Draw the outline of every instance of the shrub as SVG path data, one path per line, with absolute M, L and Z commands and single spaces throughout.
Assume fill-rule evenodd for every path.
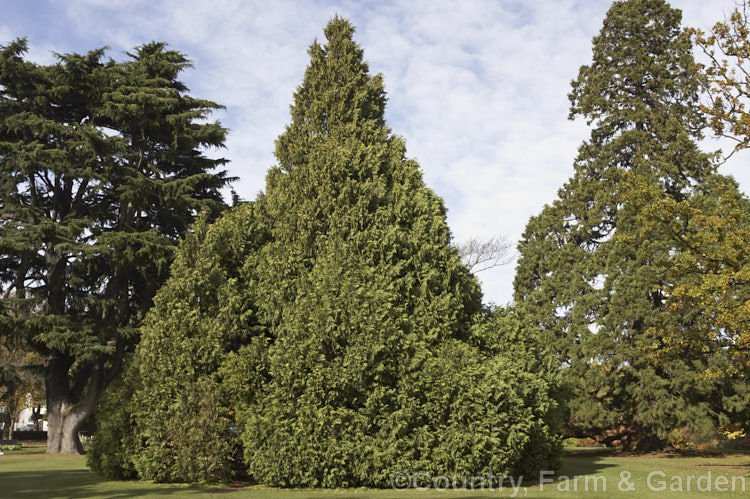
M 88 466 L 97 473 L 108 479 L 117 480 L 135 479 L 137 475 L 132 458 L 137 453 L 138 441 L 134 430 L 133 397 L 137 383 L 137 372 L 127 363 L 122 378 L 112 384 L 105 394 L 95 414 L 96 429 L 91 439 L 86 457 Z

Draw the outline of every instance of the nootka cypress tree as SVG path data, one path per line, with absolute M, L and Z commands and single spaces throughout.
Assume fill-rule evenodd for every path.
M 141 329 L 142 339 L 120 385 L 106 397 L 97 416 L 99 426 L 89 458 L 90 467 L 110 478 L 140 478 L 166 482 L 205 482 L 229 479 L 240 460 L 237 438 L 231 428 L 234 403 L 253 383 L 251 376 L 239 370 L 248 363 L 237 366 L 233 356 L 226 355 L 244 345 L 242 352 L 260 345 L 265 347 L 264 328 L 259 327 L 249 300 L 253 294 L 244 287 L 253 281 L 254 257 L 267 236 L 262 224 L 258 223 L 257 203 L 242 205 L 228 212 L 213 225 L 203 216 L 181 243 L 171 270 L 172 276 L 160 290 Z
M 529 221 L 521 242 L 514 295 L 540 327 L 546 342 L 557 354 L 576 393 L 571 403 L 570 430 L 639 451 L 662 447 L 670 430 L 682 425 L 700 425 L 714 417 L 710 405 L 701 402 L 716 388 L 711 380 L 695 376 L 705 368 L 705 358 L 693 356 L 679 358 L 667 364 L 654 361 L 653 353 L 663 347 L 665 339 L 653 332 L 656 323 L 677 325 L 677 315 L 665 305 L 669 287 L 661 264 L 679 248 L 663 224 L 643 233 L 643 205 L 638 200 L 638 187 L 646 186 L 677 203 L 688 198 L 695 187 L 714 174 L 710 158 L 698 150 L 695 142 L 699 137 L 698 74 L 689 43 L 680 27 L 681 13 L 661 0 L 628 0 L 615 2 L 609 10 L 599 35 L 593 39 L 593 62 L 581 68 L 570 95 L 572 117 L 583 116 L 592 127 L 591 136 L 579 149 L 573 177 L 560 189 L 557 199 Z
M 469 405 L 472 395 L 462 399 L 465 404 L 441 405 L 460 394 L 455 387 L 473 385 L 475 397 L 483 384 L 504 383 L 515 393 L 518 371 L 493 371 L 489 356 L 470 341 L 481 298 L 478 286 L 451 245 L 444 204 L 424 183 L 417 163 L 405 157 L 405 143 L 386 126 L 384 116 L 386 99 L 381 75 L 370 76 L 361 48 L 353 41 L 353 26 L 338 17 L 325 27 L 326 45 L 313 43 L 304 81 L 295 94 L 291 122 L 277 142 L 278 165 L 269 171 L 264 201 L 272 239 L 261 248 L 257 271 L 257 308 L 273 339 L 267 352 L 268 382 L 239 415 L 248 472 L 257 479 L 269 484 L 306 486 L 386 485 L 391 472 L 400 469 L 486 473 L 492 470 L 511 471 L 522 463 L 514 448 L 547 462 L 556 455 L 555 439 L 542 419 L 509 412 L 498 401 Z M 540 384 L 530 390 L 549 402 L 550 379 L 539 373 Z M 539 415 L 547 414 L 554 403 L 537 405 L 532 411 L 529 402 L 520 405 Z M 535 432 L 551 445 L 537 448 L 530 443 Z M 462 372 L 465 363 L 482 365 Z M 502 424 L 503 416 L 518 426 Z M 452 377 L 457 386 L 445 383 Z
M 432 347 L 451 337 L 467 337 L 471 317 L 480 307 L 479 288 L 451 247 L 443 201 L 424 185 L 417 163 L 405 158 L 405 144 L 384 125 L 386 99 L 381 75 L 371 76 L 361 50 L 352 39 L 353 29 L 347 21 L 335 18 L 325 29 L 327 45 L 313 44 L 304 80 L 295 95 L 291 123 L 277 141 L 278 166 L 269 171 L 265 201 L 272 225 L 272 240 L 262 251 L 259 269 L 259 309 L 275 340 L 269 351 L 269 369 L 273 376 L 262 397 L 245 412 L 243 440 L 251 474 L 271 483 L 333 486 L 349 483 L 368 483 L 380 478 L 379 463 L 393 457 L 386 455 L 399 414 L 401 385 L 415 378 Z
M 223 480 L 239 463 L 256 482 L 287 486 L 388 486 L 392 472 L 403 470 L 480 475 L 536 472 L 555 466 L 559 456 L 557 387 L 559 377 L 552 357 L 542 352 L 530 321 L 514 311 L 483 311 L 479 286 L 452 246 L 443 201 L 424 184 L 418 163 L 406 158 L 404 141 L 385 125 L 386 98 L 381 75 L 371 75 L 348 22 L 336 17 L 325 27 L 326 44 L 313 43 L 304 80 L 295 93 L 291 122 L 276 143 L 277 165 L 268 172 L 265 192 L 250 204 L 231 209 L 214 224 L 199 223 L 181 245 L 168 284 L 160 290 L 142 329 L 143 337 L 120 389 L 105 401 L 93 467 L 106 475 L 175 481 Z M 131 421 L 127 431 L 120 430 L 122 421 Z

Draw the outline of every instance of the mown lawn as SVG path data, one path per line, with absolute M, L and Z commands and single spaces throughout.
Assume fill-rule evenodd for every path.
M 532 498 L 577 497 L 605 498 L 610 497 L 648 498 L 667 497 L 683 498 L 750 497 L 750 454 L 697 454 L 632 456 L 598 451 L 575 451 L 567 453 L 555 484 L 539 484 L 539 477 L 526 477 L 515 490 L 506 483 L 501 491 L 495 485 L 492 490 L 456 490 L 441 491 L 433 489 L 422 491 L 412 489 L 407 491 L 358 489 L 328 491 L 304 489 L 282 490 L 263 487 L 169 485 L 146 482 L 105 481 L 87 469 L 84 457 L 47 456 L 41 446 L 29 447 L 0 456 L 0 497 L 33 497 L 58 498 L 184 496 L 197 497 L 236 497 L 284 499 L 319 499 L 352 497 L 359 499 L 419 498 L 440 497 L 447 499 L 497 497 L 523 497 Z M 439 479 L 436 486 L 445 487 L 445 480 Z M 566 475 L 570 480 L 559 479 Z

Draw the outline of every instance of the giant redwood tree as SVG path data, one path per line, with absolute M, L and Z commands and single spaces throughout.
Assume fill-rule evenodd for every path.
M 515 297 L 533 317 L 546 340 L 559 357 L 569 382 L 575 387 L 568 430 L 636 450 L 647 450 L 663 446 L 668 433 L 677 426 L 711 424 L 722 402 L 712 397 L 718 388 L 710 377 L 698 377 L 713 359 L 701 351 L 684 352 L 667 363 L 658 361 L 657 355 L 671 340 L 656 331 L 683 329 L 690 318 L 666 305 L 675 287 L 662 264 L 682 249 L 671 232 L 685 227 L 643 223 L 646 207 L 639 196 L 645 192 L 658 192 L 658 198 L 679 203 L 689 198 L 697 185 L 703 185 L 714 173 L 710 158 L 698 150 L 700 119 L 698 101 L 699 73 L 691 53 L 691 46 L 680 27 L 681 13 L 661 0 L 628 0 L 615 2 L 607 13 L 600 34 L 593 39 L 593 62 L 581 68 L 570 95 L 572 118 L 582 116 L 592 126 L 591 137 L 580 147 L 573 176 L 560 190 L 557 199 L 529 221 L 520 244 L 520 256 L 515 283 Z
M 94 410 L 104 390 L 119 372 L 123 355 L 135 342 L 139 325 L 155 293 L 166 278 L 176 243 L 200 211 L 219 209 L 223 204 L 219 190 L 228 182 L 222 171 L 213 171 L 224 161 L 205 157 L 204 148 L 223 146 L 226 129 L 205 120 L 217 104 L 189 96 L 178 75 L 190 64 L 186 57 L 158 42 L 140 46 L 121 64 L 104 58 L 104 50 L 59 56 L 56 63 L 42 67 L 24 59 L 26 40 L 18 40 L 0 48 L 0 285 L 2 289 L 1 334 L 21 337 L 44 358 L 49 427 L 47 452 L 80 453 L 77 431 Z

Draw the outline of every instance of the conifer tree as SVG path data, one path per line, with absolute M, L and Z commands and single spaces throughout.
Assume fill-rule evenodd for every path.
M 370 76 L 361 48 L 353 41 L 353 28 L 346 20 L 336 18 L 325 27 L 326 45 L 312 44 L 304 81 L 295 94 L 291 123 L 277 141 L 278 166 L 269 171 L 264 203 L 272 225 L 270 242 L 261 249 L 258 271 L 258 309 L 274 340 L 268 351 L 269 382 L 241 415 L 244 448 L 250 473 L 263 482 L 284 485 L 339 486 L 349 484 L 383 485 L 391 472 L 397 468 L 486 472 L 491 462 L 497 469 L 512 470 L 519 456 L 508 454 L 494 461 L 470 445 L 451 453 L 438 451 L 448 420 L 453 420 L 454 437 L 468 438 L 468 423 L 492 414 L 478 413 L 459 423 L 451 409 L 429 417 L 422 412 L 427 401 L 408 396 L 419 379 L 429 391 L 423 396 L 447 396 L 444 377 L 425 373 L 426 365 L 445 370 L 462 350 L 466 361 L 484 362 L 478 350 L 468 344 L 472 320 L 480 308 L 480 289 L 451 244 L 443 201 L 424 185 L 417 162 L 405 158 L 405 143 L 387 128 L 384 118 L 386 99 L 381 76 Z M 492 448 L 486 439 L 496 438 L 497 455 L 504 446 L 497 435 L 509 429 L 499 426 L 477 431 L 477 440 Z M 476 452 L 476 460 L 463 459 Z
M 750 399 L 747 380 L 750 373 L 750 357 L 747 352 L 750 341 L 750 258 L 747 248 L 750 243 L 750 201 L 732 177 L 716 174 L 697 186 L 686 199 L 676 200 L 643 183 L 634 186 L 633 197 L 642 209 L 641 224 L 643 234 L 659 225 L 671 236 L 677 249 L 660 266 L 669 283 L 665 307 L 682 317 L 678 328 L 666 321 L 657 321 L 652 328 L 653 333 L 665 339 L 665 345 L 654 353 L 655 360 L 667 364 L 684 357 L 711 357 L 702 376 L 723 380 L 725 385 L 721 392 L 720 418 L 722 423 L 738 424 L 747 430 Z M 708 64 L 701 66 L 704 103 L 700 108 L 706 116 L 706 126 L 715 136 L 732 139 L 735 145 L 730 151 L 719 152 L 720 166 L 749 145 L 747 102 L 750 86 L 747 68 L 750 47 L 747 2 L 740 2 L 724 21 L 716 23 L 707 35 L 697 28 L 688 30 L 696 46 L 708 56 Z
M 750 409 L 750 394 L 747 381 L 750 374 L 750 359 L 748 355 L 750 310 L 750 261 L 747 250 L 750 240 L 750 200 L 740 192 L 738 184 L 730 177 L 716 174 L 694 189 L 689 198 L 677 202 L 658 191 L 643 185 L 633 191 L 641 211 L 641 234 L 647 234 L 656 229 L 667 232 L 675 244 L 675 250 L 657 266 L 664 277 L 665 307 L 671 314 L 655 318 L 649 333 L 662 339 L 662 346 L 648 355 L 655 364 L 668 365 L 687 359 L 704 359 L 695 367 L 704 369 L 697 375 L 702 379 L 715 379 L 716 393 L 705 393 L 716 416 L 715 421 L 723 425 L 732 424 L 747 429 Z
M 480 288 L 452 246 L 443 201 L 425 186 L 417 162 L 406 159 L 404 142 L 387 128 L 384 118 L 386 99 L 381 75 L 371 76 L 349 22 L 336 17 L 325 27 L 326 45 L 313 43 L 304 80 L 295 95 L 291 123 L 277 141 L 277 166 L 269 170 L 265 193 L 249 206 L 235 207 L 208 228 L 202 221 L 181 245 L 169 283 L 158 293 L 132 364 L 132 383 L 111 397 L 101 418 L 102 444 L 96 444 L 91 466 L 106 475 L 172 481 L 221 480 L 232 467 L 233 436 L 222 429 L 236 426 L 244 452 L 244 467 L 254 480 L 271 485 L 336 487 L 362 485 L 386 487 L 393 471 L 404 470 L 477 475 L 531 473 L 555 467 L 559 454 L 556 364 L 541 352 L 529 322 L 514 313 L 482 314 Z M 135 434 L 118 435 L 118 422 L 132 420 Z M 202 417 L 195 405 L 216 407 L 215 417 Z M 121 403 L 129 398 L 138 402 L 135 410 Z
M 77 434 L 82 423 L 91 415 L 104 390 L 119 372 L 123 355 L 136 341 L 136 329 L 168 271 L 178 239 L 200 210 L 218 210 L 224 205 L 219 190 L 228 180 L 223 172 L 211 172 L 225 161 L 204 157 L 203 148 L 223 145 L 225 130 L 217 123 L 201 123 L 218 104 L 190 97 L 177 75 L 190 64 L 185 56 L 156 42 L 139 47 L 124 63 L 104 59 L 104 49 L 82 54 L 59 55 L 56 63 L 43 67 L 23 60 L 27 41 L 20 39 L 0 49 L 0 281 L 3 293 L 2 334 L 21 337 L 44 358 L 49 427 L 47 452 L 82 453 Z
M 750 291 L 750 256 L 746 249 L 750 240 L 750 202 L 732 179 L 717 178 L 714 184 L 715 196 L 698 196 L 693 202 L 680 205 L 657 203 L 652 213 L 656 219 L 669 215 L 692 224 L 692 232 L 680 241 L 686 250 L 687 265 L 678 266 L 683 273 L 693 273 L 693 290 L 688 285 L 682 288 L 679 306 L 685 309 L 695 308 L 699 299 L 710 308 L 723 334 L 719 335 L 706 331 L 698 336 L 710 341 L 718 348 L 726 349 L 734 357 L 733 368 L 745 374 L 750 366 L 750 308 L 747 304 Z M 695 44 L 709 57 L 709 63 L 702 68 L 706 82 L 704 93 L 708 105 L 702 106 L 711 132 L 718 137 L 729 138 L 735 142 L 733 150 L 724 154 L 725 160 L 750 146 L 750 115 L 748 108 L 750 97 L 750 21 L 748 17 L 749 2 L 737 2 L 736 8 L 722 21 L 715 24 L 708 34 L 696 29 L 690 30 Z
M 376 475 L 391 425 L 388 418 L 399 418 L 399 384 L 413 379 L 434 346 L 453 337 L 467 337 L 471 314 L 479 310 L 479 288 L 452 249 L 442 201 L 424 185 L 416 162 L 405 159 L 405 144 L 386 127 L 384 120 L 386 99 L 381 76 L 370 76 L 361 50 L 352 40 L 353 28 L 343 19 L 335 19 L 324 29 L 328 45 L 312 44 L 304 81 L 295 94 L 291 123 L 277 141 L 278 166 L 269 172 L 266 195 L 268 215 L 274 222 L 271 242 L 264 247 L 259 272 L 260 311 L 276 339 L 269 352 L 269 368 L 273 375 L 265 394 L 245 412 L 244 444 L 251 474 L 271 483 L 333 486 L 351 483 L 365 483 Z
M 709 157 L 698 150 L 700 118 L 697 100 L 699 77 L 689 42 L 680 29 L 681 13 L 661 0 L 628 0 L 615 2 L 607 13 L 602 30 L 593 42 L 593 62 L 581 68 L 571 93 L 571 118 L 582 116 L 593 126 L 590 139 L 580 147 L 573 176 L 560 190 L 557 199 L 529 221 L 522 240 L 515 284 L 516 299 L 538 323 L 548 344 L 558 354 L 569 382 L 575 387 L 569 429 L 638 451 L 662 447 L 669 432 L 677 426 L 711 424 L 717 407 L 709 402 L 717 388 L 714 381 L 695 376 L 705 368 L 706 357 L 691 355 L 666 364 L 655 362 L 651 354 L 665 346 L 666 338 L 653 334 L 656 322 L 678 328 L 680 316 L 664 306 L 670 291 L 660 264 L 678 249 L 664 226 L 654 226 L 642 232 L 642 206 L 637 200 L 635 185 L 647 187 L 676 202 L 687 199 L 695 186 L 708 180 L 714 169 Z
M 265 340 L 264 330 L 254 318 L 250 292 L 243 287 L 253 281 L 254 255 L 267 236 L 256 212 L 257 202 L 229 210 L 214 225 L 202 216 L 181 244 L 171 270 L 172 276 L 160 290 L 141 330 L 142 339 L 120 385 L 106 396 L 97 419 L 99 425 L 88 461 L 93 469 L 107 477 L 119 479 L 139 477 L 162 482 L 206 482 L 228 479 L 241 460 L 237 453 L 237 440 L 229 429 L 233 425 L 230 414 L 236 406 L 237 393 L 253 383 L 247 376 L 233 385 L 231 376 L 223 376 L 223 364 L 231 365 L 234 357 L 227 354 Z

